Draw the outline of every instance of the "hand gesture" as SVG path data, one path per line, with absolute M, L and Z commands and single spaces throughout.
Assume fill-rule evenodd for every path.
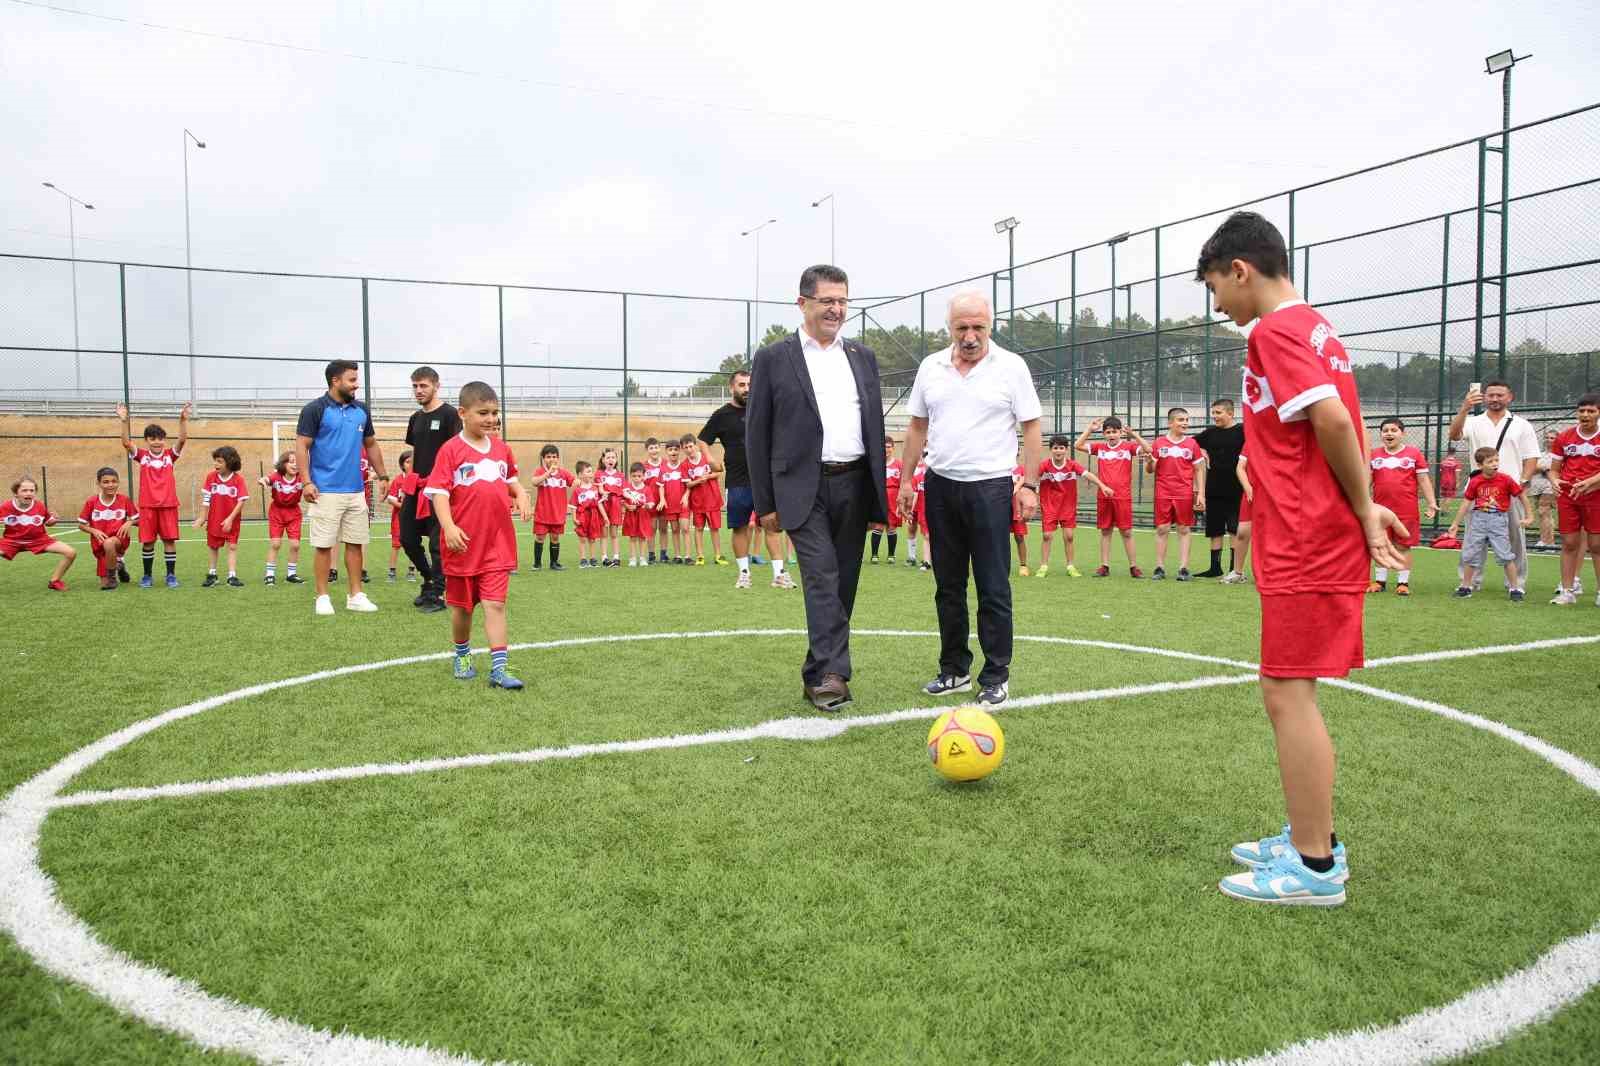
M 1366 540 L 1369 554 L 1378 566 L 1398 568 L 1403 567 L 1403 559 L 1388 535 L 1391 529 L 1402 538 L 1409 537 L 1409 531 L 1391 510 L 1375 503 L 1362 515 L 1360 520 Z
M 205 523 L 203 517 L 196 517 L 191 527 L 197 529 L 203 528 Z
M 463 553 L 467 550 L 467 546 L 470 538 L 460 527 L 453 524 L 448 528 L 442 531 L 442 536 L 447 550 L 454 553 Z
M 129 410 L 126 404 L 122 402 L 118 402 L 116 406 L 116 413 L 118 418 L 125 421 L 129 418 Z
M 516 513 L 519 520 L 524 522 L 531 521 L 533 517 L 533 507 L 529 496 L 524 492 L 515 499 Z
M 1100 492 L 1109 499 L 1115 496 L 1115 490 L 1107 484 L 1102 483 L 1100 486 Z
M 1582 480 L 1572 484 L 1571 493 L 1576 499 L 1586 496 L 1600 488 L 1600 476 Z
M 902 519 L 913 519 L 915 508 L 915 490 L 910 481 L 903 482 L 894 504 Z
M 1424 511 L 1423 517 L 1429 520 L 1433 519 L 1438 513 L 1438 507 L 1434 504 L 1428 504 Z
M 1447 535 L 1453 538 L 1458 538 L 1458 527 L 1454 522 L 1447 528 Z
M 130 521 L 126 521 L 119 529 L 117 535 L 119 537 L 129 536 L 130 535 L 133 523 Z
M 185 403 L 180 412 L 180 421 L 185 422 L 189 419 L 192 413 L 193 407 L 192 403 Z
M 1100 432 L 1104 425 L 1104 418 L 1093 418 L 1088 424 L 1087 428 L 1089 432 Z

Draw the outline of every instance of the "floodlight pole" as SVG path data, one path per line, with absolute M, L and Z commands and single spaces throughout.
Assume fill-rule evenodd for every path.
M 81 348 L 79 332 L 78 290 L 76 266 L 74 206 L 82 204 L 87 210 L 94 210 L 94 205 L 79 200 L 50 182 L 42 182 L 43 186 L 49 188 L 63 196 L 68 201 L 69 227 L 69 254 L 71 260 L 74 356 L 75 388 L 81 400 L 82 385 L 81 366 Z
M 190 140 L 202 150 L 207 146 L 185 127 L 183 131 L 183 162 L 185 225 L 187 337 L 189 362 L 189 400 L 192 405 L 196 400 L 196 367 L 194 351 L 194 335 L 192 289 L 192 254 L 189 193 L 188 151 Z
M 764 222 L 740 233 L 741 237 L 755 235 L 755 243 L 754 301 L 752 305 L 753 323 L 753 343 L 759 344 L 761 336 L 759 328 L 759 294 L 760 272 L 760 231 L 769 225 L 776 222 L 777 218 L 770 218 Z
M 830 257 L 829 262 L 836 266 L 838 262 L 836 252 L 836 223 L 834 194 L 830 193 L 811 203 L 814 209 L 826 201 L 830 206 Z

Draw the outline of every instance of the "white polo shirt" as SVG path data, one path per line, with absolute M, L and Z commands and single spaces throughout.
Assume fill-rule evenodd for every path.
M 821 454 L 821 462 L 845 462 L 860 458 L 865 454 L 861 417 L 860 395 L 842 338 L 836 335 L 832 343 L 825 346 L 810 336 L 802 326 L 798 331 L 806 368 L 813 387 L 823 432 Z
M 1517 481 L 1522 481 L 1523 462 L 1531 458 L 1537 460 L 1542 451 L 1534 427 L 1525 419 L 1508 411 L 1498 424 L 1485 412 L 1467 417 L 1463 429 L 1463 439 L 1467 446 L 1467 462 L 1475 467 L 1473 455 L 1480 447 L 1495 447 L 1507 419 L 1511 422 L 1499 447 L 1500 471 Z
M 927 465 L 934 473 L 952 480 L 969 482 L 1010 476 L 1015 467 L 1019 424 L 1040 418 L 1041 405 L 1025 360 L 991 342 L 987 354 L 964 377 L 954 365 L 950 347 L 930 355 L 920 363 L 908 404 L 910 416 L 928 419 Z

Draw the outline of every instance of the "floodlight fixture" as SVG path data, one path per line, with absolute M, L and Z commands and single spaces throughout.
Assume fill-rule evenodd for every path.
M 1126 231 L 1108 239 L 1105 243 L 1112 246 L 1125 242 L 1131 237 L 1131 232 Z
M 994 229 L 997 234 L 1003 233 L 1015 229 L 1019 224 L 1019 220 L 1013 216 L 994 223 Z
M 1514 49 L 1508 49 L 1486 57 L 1486 73 L 1491 74 L 1499 73 L 1510 68 L 1517 62 L 1519 57 L 1514 57 Z

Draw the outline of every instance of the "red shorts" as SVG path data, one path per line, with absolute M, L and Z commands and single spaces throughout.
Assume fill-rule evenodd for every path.
M 1177 496 L 1158 493 L 1155 499 L 1155 522 L 1156 526 L 1173 525 L 1181 527 L 1191 527 L 1195 525 L 1195 517 L 1194 500 L 1192 495 Z
M 1053 532 L 1058 528 L 1075 529 L 1077 522 L 1076 500 L 1063 496 L 1058 497 L 1048 506 L 1043 508 L 1041 518 L 1042 530 L 1047 533 Z
M 625 511 L 623 497 L 617 494 L 612 494 L 605 497 L 604 507 L 609 524 L 613 526 L 621 526 L 624 521 Z
M 29 541 L 20 541 L 8 539 L 0 539 L 0 558 L 11 560 L 18 554 L 25 551 L 35 554 L 43 554 L 55 541 L 50 537 Z
M 550 523 L 534 521 L 534 533 L 536 537 L 548 535 L 561 536 L 565 531 L 566 525 L 565 521 L 558 523 Z
M 106 543 L 117 545 L 119 559 L 126 554 L 131 542 L 130 536 L 124 535 L 119 537 L 112 537 L 105 541 L 91 541 L 91 549 L 96 558 L 97 575 L 103 578 L 108 574 L 109 570 L 106 558 L 103 554 Z
M 642 539 L 649 538 L 653 531 L 652 512 L 642 509 L 636 509 L 631 511 L 626 511 L 622 520 L 622 528 L 623 536 L 632 539 Z
M 925 493 L 917 493 L 913 517 L 916 530 L 925 535 L 928 531 L 925 497 Z
M 1364 664 L 1363 629 L 1364 593 L 1308 592 L 1261 595 L 1262 627 L 1260 661 L 1260 674 L 1264 677 L 1287 678 L 1343 677 Z
M 1557 507 L 1559 522 L 1559 532 L 1564 536 L 1576 534 L 1581 531 L 1593 534 L 1600 534 L 1600 492 L 1592 492 L 1582 497 L 1572 497 L 1569 491 L 1558 496 Z
M 178 507 L 156 507 L 142 508 L 140 516 L 140 540 L 142 544 L 152 544 L 158 538 L 164 541 L 176 541 L 179 537 Z
M 605 525 L 603 516 L 599 509 L 586 512 L 580 512 L 576 518 L 574 524 L 576 535 L 581 539 L 592 541 L 598 540 L 604 535 Z
M 716 531 L 722 529 L 722 521 L 720 509 L 713 509 L 709 510 L 697 511 L 692 516 L 695 530 L 706 529 Z
M 1421 521 L 1420 510 L 1415 504 L 1408 510 L 1387 504 L 1380 500 L 1379 503 L 1385 506 L 1390 506 L 1400 521 L 1405 525 L 1409 535 L 1403 538 L 1391 529 L 1388 533 L 1389 538 L 1394 545 L 1401 548 L 1410 548 L 1421 544 Z
M 236 520 L 229 531 L 224 532 L 218 527 L 207 526 L 207 547 L 211 549 L 218 549 L 226 545 L 236 545 L 239 539 L 241 522 Z
M 291 541 L 298 541 L 302 538 L 303 512 L 296 507 L 291 509 L 281 508 L 268 508 L 268 529 L 270 538 L 277 538 L 286 534 Z
M 1131 531 L 1133 527 L 1132 502 L 1128 497 L 1108 497 L 1101 493 L 1097 495 L 1097 527 L 1102 530 L 1109 530 L 1114 528 L 1125 531 Z
M 658 517 L 662 522 L 674 523 L 680 521 L 685 515 L 685 510 L 681 502 L 675 507 L 670 503 L 662 510 L 657 512 Z
M 471 611 L 481 601 L 504 603 L 507 597 L 509 578 L 509 571 L 496 571 L 480 574 L 463 576 L 445 575 L 445 600 L 447 604 Z
M 1250 497 L 1241 494 L 1238 515 L 1238 522 L 1241 526 L 1252 522 L 1252 502 Z

